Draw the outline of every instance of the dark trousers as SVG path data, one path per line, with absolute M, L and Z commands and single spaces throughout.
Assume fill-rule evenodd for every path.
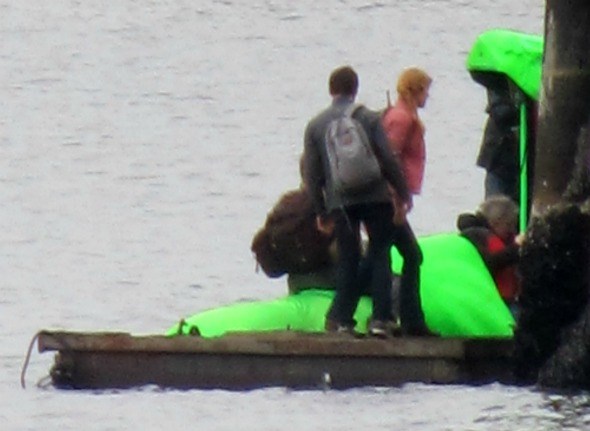
M 391 267 L 390 252 L 392 228 L 393 208 L 390 203 L 369 203 L 350 206 L 333 212 L 338 254 L 336 282 L 336 294 L 326 318 L 344 325 L 355 325 L 353 317 L 361 295 L 365 289 L 362 278 L 366 281 L 370 280 L 369 290 L 373 300 L 373 318 L 380 320 L 391 320 Z M 360 229 L 361 222 L 365 225 L 369 238 L 368 247 L 363 265 L 368 273 L 366 278 L 360 276 L 359 266 L 361 258 Z
M 490 196 L 502 194 L 511 198 L 518 203 L 520 194 L 518 189 L 519 183 L 518 177 L 512 178 L 507 178 L 487 170 L 484 183 L 485 191 L 485 199 L 489 198 Z
M 415 236 L 408 222 L 400 226 L 392 226 L 388 236 L 391 245 L 395 246 L 403 259 L 403 263 L 399 285 L 395 292 L 396 304 L 392 308 L 396 310 L 388 314 L 387 310 L 382 309 L 378 306 L 374 306 L 373 318 L 379 320 L 389 320 L 396 315 L 398 309 L 402 327 L 407 333 L 422 332 L 426 327 L 423 311 L 421 306 L 420 289 L 420 266 L 423 260 L 423 256 Z M 369 293 L 370 277 L 370 271 L 366 260 L 362 260 L 360 267 L 360 281 Z M 388 302 L 383 299 L 376 302 L 384 305 Z M 390 293 L 393 297 L 393 279 Z
M 403 258 L 400 293 L 400 318 L 402 329 L 406 330 L 410 332 L 419 331 L 426 328 L 425 321 L 420 298 L 420 267 L 423 257 L 415 236 L 408 222 L 400 226 L 394 226 L 391 237 L 393 243 Z

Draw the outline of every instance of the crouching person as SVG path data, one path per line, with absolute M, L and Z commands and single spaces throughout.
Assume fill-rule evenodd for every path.
M 472 242 L 478 250 L 494 279 L 501 297 L 514 315 L 518 313 L 518 298 L 520 291 L 520 280 L 518 271 L 519 251 L 523 239 L 523 235 L 517 235 L 518 213 L 518 208 L 512 199 L 504 195 L 494 195 L 485 200 L 474 214 L 462 214 L 458 217 L 457 226 L 461 234 Z

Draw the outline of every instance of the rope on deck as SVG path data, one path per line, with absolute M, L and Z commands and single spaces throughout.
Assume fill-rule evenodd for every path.
M 21 385 L 21 386 L 24 390 L 26 387 L 25 381 L 25 377 L 26 371 L 28 367 L 33 347 L 35 343 L 38 339 L 41 332 L 42 331 L 40 331 L 35 334 L 30 343 L 27 352 L 21 373 L 20 379 Z

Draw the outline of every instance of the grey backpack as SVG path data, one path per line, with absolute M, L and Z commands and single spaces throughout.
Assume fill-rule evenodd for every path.
M 343 194 L 352 194 L 364 191 L 383 178 L 380 166 L 364 129 L 360 123 L 351 116 L 361 105 L 351 104 L 339 117 L 331 121 L 328 125 L 325 137 L 328 159 L 330 167 L 330 174 L 336 191 Z

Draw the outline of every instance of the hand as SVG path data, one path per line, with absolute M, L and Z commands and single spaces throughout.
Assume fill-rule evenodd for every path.
M 406 214 L 410 212 L 413 208 L 413 195 L 410 194 L 409 197 L 408 201 L 406 203 Z
M 519 247 L 522 246 L 525 239 L 525 234 L 523 233 L 519 233 L 514 239 L 515 244 L 519 246 Z
M 393 193 L 392 198 L 393 196 L 392 202 L 394 210 L 394 214 L 393 221 L 394 225 L 399 226 L 403 225 L 407 223 L 407 214 L 411 210 L 412 206 L 412 198 L 411 194 L 408 201 L 403 201 L 397 193 Z
M 335 223 L 333 218 L 325 216 L 318 215 L 316 218 L 316 227 L 319 232 L 327 236 L 331 236 L 333 234 L 335 227 Z
M 407 219 L 408 205 L 407 203 L 399 202 L 395 202 L 394 205 L 394 214 L 393 221 L 394 225 L 399 226 L 401 226 L 407 223 Z

